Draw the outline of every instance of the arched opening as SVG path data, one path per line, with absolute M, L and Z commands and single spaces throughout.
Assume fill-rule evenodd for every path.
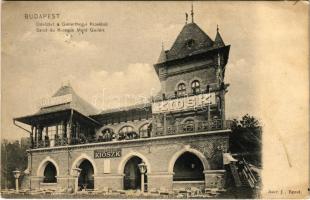
M 111 140 L 115 139 L 115 134 L 113 129 L 109 128 L 106 128 L 104 129 L 99 133 L 98 140 L 100 142 L 113 141 Z
M 186 94 L 186 87 L 185 83 L 180 83 L 177 87 L 177 95 L 180 96 L 185 96 Z
M 173 181 L 203 181 L 204 179 L 204 173 L 203 175 L 204 168 L 202 163 L 200 159 L 194 154 L 189 152 L 185 152 L 177 159 L 174 165 L 173 172 L 174 172 Z
M 56 168 L 52 162 L 48 162 L 45 168 L 43 173 L 44 177 L 43 179 L 43 183 L 56 183 L 57 181 L 57 177 L 56 179 L 57 173 L 57 172 Z
M 135 131 L 133 127 L 131 126 L 125 125 L 127 126 L 124 126 L 119 130 L 118 135 L 118 140 L 126 140 L 137 139 L 139 136 Z
M 139 134 L 141 138 L 145 138 L 150 137 L 150 134 L 152 130 L 152 125 L 151 123 L 147 123 L 147 124 L 142 125 L 139 130 Z
M 125 165 L 124 170 L 124 175 L 125 173 L 124 180 L 124 189 L 127 190 L 132 189 L 134 190 L 141 189 L 141 173 L 139 169 L 139 164 L 142 163 L 142 159 L 136 156 L 134 156 L 128 160 Z M 147 184 L 147 177 L 145 172 L 144 177 L 144 181 L 145 187 Z M 146 186 L 145 188 L 147 188 Z
M 192 92 L 194 94 L 199 94 L 200 92 L 200 82 L 198 80 L 194 80 L 191 84 Z
M 84 161 L 83 160 L 79 166 L 77 167 L 81 169 L 81 171 L 78 180 L 78 187 L 81 189 L 79 190 L 86 189 L 94 189 L 94 170 L 93 166 L 90 161 L 89 162 L 86 158 Z

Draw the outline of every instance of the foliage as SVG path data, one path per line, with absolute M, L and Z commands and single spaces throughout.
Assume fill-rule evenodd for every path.
M 241 118 L 241 120 L 234 119 L 231 126 L 232 132 L 230 136 L 230 146 L 229 148 L 231 153 L 241 155 L 245 158 L 251 163 L 257 166 L 261 166 L 261 157 L 262 137 L 262 133 L 260 124 L 258 120 L 254 117 L 247 114 Z
M 28 145 L 21 145 L 19 141 L 18 140 L 9 142 L 8 140 L 3 139 L 1 142 L 1 188 L 15 188 L 15 179 L 13 173 L 13 171 L 17 169 L 21 171 L 25 170 L 27 166 L 27 154 L 26 150 L 28 147 Z

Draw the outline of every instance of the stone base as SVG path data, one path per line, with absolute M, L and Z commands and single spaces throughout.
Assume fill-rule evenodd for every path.
M 212 188 L 223 189 L 225 185 L 225 170 L 206 170 L 204 171 L 205 177 L 205 188 Z
M 151 174 L 147 174 L 147 180 L 148 191 L 152 190 L 153 189 L 157 189 L 164 188 L 168 190 L 172 190 L 173 188 L 173 174 L 165 173 L 153 173 Z
M 119 190 L 123 189 L 123 183 L 124 175 L 116 175 L 106 174 L 108 175 L 94 176 L 94 186 L 95 188 L 101 190 L 99 189 L 110 188 L 114 190 Z
M 198 188 L 202 188 L 202 190 L 205 186 L 205 181 L 174 181 L 173 184 L 173 189 L 184 189 L 194 187 Z

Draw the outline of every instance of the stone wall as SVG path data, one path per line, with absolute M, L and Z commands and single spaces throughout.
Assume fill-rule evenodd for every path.
M 228 146 L 228 139 L 229 129 L 215 132 L 189 134 L 135 140 L 127 141 L 120 141 L 82 145 L 78 145 L 67 147 L 59 147 L 43 149 L 37 149 L 32 151 L 32 163 L 28 163 L 31 173 L 27 180 L 31 179 L 31 184 L 32 188 L 38 188 L 43 180 L 43 175 L 44 167 L 47 162 L 52 162 L 55 166 L 57 170 L 57 188 L 65 188 L 69 186 L 74 188 L 75 179 L 72 169 L 79 166 L 82 161 L 86 159 L 92 163 L 94 170 L 94 176 L 95 188 L 102 188 L 107 187 L 115 189 L 123 189 L 123 185 L 124 167 L 127 161 L 134 156 L 138 156 L 147 164 L 148 188 L 157 188 L 164 187 L 171 190 L 173 186 L 173 169 L 174 163 L 179 156 L 186 152 L 191 152 L 197 156 L 202 162 L 204 166 L 204 170 L 208 170 L 208 178 L 206 175 L 206 186 L 211 179 L 214 183 L 214 178 L 212 175 L 212 170 L 223 170 L 222 153 L 227 152 Z M 107 149 L 111 148 L 121 148 L 121 157 L 110 158 L 110 171 L 104 169 L 106 159 L 94 159 L 94 150 Z M 29 187 L 29 184 L 22 184 L 26 187 Z

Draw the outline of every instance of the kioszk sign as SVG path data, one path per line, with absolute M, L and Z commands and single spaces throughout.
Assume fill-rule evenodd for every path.
M 94 153 L 94 158 L 97 159 L 104 158 L 108 158 L 121 157 L 121 149 L 119 148 L 112 148 L 114 149 L 109 149 L 95 150 Z
M 210 93 L 206 94 L 203 94 L 187 97 L 170 100 L 152 103 L 152 113 L 160 113 L 178 111 L 188 110 L 192 110 L 208 106 L 208 105 L 212 105 L 216 104 L 216 102 L 215 93 Z

